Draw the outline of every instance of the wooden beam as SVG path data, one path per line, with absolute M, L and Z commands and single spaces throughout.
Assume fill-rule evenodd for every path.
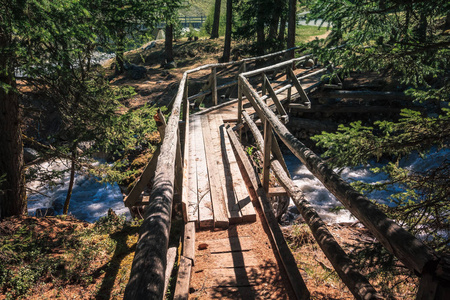
M 189 128 L 189 101 L 187 98 L 187 86 L 183 96 L 183 118 L 185 122 L 184 139 L 183 164 L 183 172 L 182 195 L 182 213 L 184 222 L 187 223 L 188 221 L 188 209 L 189 189 L 190 185 L 189 184 L 189 164 L 190 166 L 189 149 L 190 145 L 189 144 L 190 139 Z
M 299 81 L 290 67 L 288 70 L 288 74 L 289 76 L 292 81 L 292 83 L 297 90 L 302 100 L 304 105 L 310 106 L 311 104 L 311 103 L 305 91 L 301 85 Z
M 175 288 L 173 300 L 187 300 L 189 297 L 189 288 L 191 276 L 192 268 L 192 261 L 189 259 L 183 256 L 181 256 L 180 261 L 178 272 L 177 280 Z M 162 298 L 153 298 L 156 299 L 164 299 Z
M 266 192 L 268 192 L 269 188 L 270 178 L 270 161 L 272 144 L 272 140 L 273 136 L 272 129 L 270 125 L 271 124 L 266 121 L 264 123 L 264 141 L 263 162 L 263 187 Z
M 216 69 L 214 66 L 211 70 L 212 82 L 211 86 L 212 96 L 213 105 L 217 105 L 218 104 L 217 93 L 217 82 Z
M 264 73 L 264 82 L 266 82 L 266 87 L 264 87 L 268 90 L 270 98 L 272 99 L 277 109 L 278 114 L 282 116 L 283 121 L 285 124 L 288 123 L 289 119 L 289 117 L 284 108 L 281 104 L 271 85 L 270 86 L 270 82 L 266 75 Z
M 271 187 L 268 192 L 267 195 L 269 197 L 286 196 L 288 195 L 284 187 Z
M 167 292 L 167 291 L 169 284 L 170 278 L 174 267 L 175 261 L 177 254 L 177 247 L 172 247 L 168 249 L 167 254 L 167 263 L 164 288 L 164 296 Z
M 195 222 L 187 222 L 184 227 L 183 248 L 183 255 L 184 257 L 189 259 L 192 261 L 192 265 L 195 265 L 195 241 L 196 235 L 195 226 Z
M 158 160 L 153 188 L 150 197 L 150 202 L 145 212 L 144 219 L 140 229 L 140 237 L 137 244 L 130 275 L 130 279 L 125 290 L 124 297 L 125 300 L 137 299 L 162 299 L 164 295 L 165 272 L 167 265 L 167 251 L 170 231 L 173 197 L 174 192 L 176 143 L 178 132 L 178 123 L 180 119 L 180 109 L 184 91 L 184 87 L 188 73 L 184 73 L 179 88 L 165 132 L 165 136 L 161 148 L 161 153 Z

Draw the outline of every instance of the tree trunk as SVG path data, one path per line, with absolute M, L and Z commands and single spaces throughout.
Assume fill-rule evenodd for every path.
M 211 34 L 210 38 L 213 39 L 218 38 L 219 36 L 220 14 L 221 2 L 221 0 L 215 0 L 214 16 L 213 23 L 212 27 Z
M 296 14 L 297 0 L 289 0 L 289 6 L 288 27 L 288 32 L 287 49 L 291 48 L 295 46 L 296 25 Z M 289 58 L 294 58 L 294 51 L 292 51 L 288 54 Z
M 17 93 L 15 92 L 16 86 L 12 59 L 14 54 L 7 49 L 11 49 L 11 37 L 4 27 L 0 29 L 0 46 L 3 50 L 0 56 L 0 80 L 1 84 L 0 91 L 0 165 L 0 220 L 10 216 L 26 214 L 27 210 L 24 169 L 22 138 L 21 133 L 19 113 L 19 102 Z
M 125 47 L 125 38 L 124 34 L 120 33 L 117 35 L 119 36 L 118 39 L 117 47 L 115 55 L 116 55 L 116 68 L 115 72 L 116 74 L 120 74 L 124 73 L 125 69 L 124 65 L 125 63 L 124 57 Z
M 67 215 L 69 207 L 71 197 L 74 183 L 75 171 L 76 151 L 76 144 L 72 150 L 71 169 L 69 185 L 68 190 L 65 201 L 63 210 L 63 214 L 66 215 Z
M 286 22 L 287 22 L 285 14 L 282 14 L 280 22 L 280 26 L 278 34 L 278 39 L 282 45 L 284 45 L 285 33 L 286 26 Z
M 273 44 L 275 44 L 277 39 L 277 35 L 278 25 L 282 11 L 282 6 L 276 6 L 276 7 L 272 15 L 268 36 L 268 40 Z
M 256 29 L 257 39 L 256 45 L 257 49 L 257 54 L 260 56 L 264 55 L 265 39 L 264 27 L 265 19 L 265 8 L 262 2 L 263 1 L 259 1 L 257 11 Z
M 165 44 L 165 52 L 166 62 L 169 63 L 174 61 L 173 52 L 173 26 L 171 23 L 170 25 L 166 25 Z
M 231 46 L 231 40 L 232 20 L 232 0 L 227 0 L 226 15 L 226 30 L 225 37 L 224 50 L 222 60 L 222 62 L 229 62 L 230 58 Z

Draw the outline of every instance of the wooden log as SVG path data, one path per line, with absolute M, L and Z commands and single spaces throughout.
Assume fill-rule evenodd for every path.
M 184 73 L 179 88 L 165 132 L 165 136 L 161 148 L 161 153 L 158 160 L 153 188 L 150 197 L 150 202 L 145 212 L 144 219 L 140 229 L 140 237 L 137 244 L 130 275 L 130 279 L 125 290 L 124 299 L 162 299 L 164 295 L 165 272 L 167 265 L 167 251 L 170 231 L 172 207 L 174 188 L 176 144 L 178 129 L 178 124 L 180 116 L 180 109 L 184 91 L 184 87 L 188 73 Z
M 187 300 L 189 297 L 189 289 L 192 267 L 192 261 L 184 256 L 181 256 L 176 285 L 173 300 Z M 152 299 L 164 299 L 162 298 L 149 298 Z M 143 299 L 142 297 L 138 299 Z
M 364 99 L 381 100 L 385 99 L 386 100 L 407 100 L 412 98 L 406 95 L 402 92 L 397 92 L 375 91 L 365 91 L 343 90 L 328 90 L 324 91 L 315 93 L 314 97 L 327 98 L 347 98 L 345 99 L 351 98 L 355 99 L 356 98 Z
M 287 175 L 280 163 L 275 160 L 270 164 L 273 170 L 281 184 L 291 197 L 310 228 L 317 242 L 343 281 L 355 297 L 357 299 L 380 299 L 380 297 L 374 288 L 370 284 L 364 276 L 359 273 L 351 260 L 342 249 L 328 230 L 325 224 L 311 205 L 306 201 L 302 192 Z M 262 138 L 261 134 L 247 114 L 243 114 L 244 117 L 255 137 L 258 147 L 262 147 Z
M 300 97 L 302 100 L 303 104 L 310 106 L 310 102 L 311 103 L 307 95 L 296 76 L 295 75 L 292 69 L 289 68 L 288 71 L 288 75 L 292 81 L 293 86 L 296 88 L 298 93 L 299 93 Z
M 269 125 L 271 124 L 266 121 L 264 123 L 264 141 L 263 160 L 263 187 L 266 193 L 267 192 L 268 192 L 270 180 L 270 168 L 271 152 L 273 135 L 271 126 Z
M 252 192 L 258 200 L 271 234 L 270 236 L 273 242 L 276 246 L 276 250 L 285 270 L 292 288 L 298 300 L 299 299 L 309 299 L 310 294 L 299 271 L 295 260 L 285 240 L 271 206 L 262 187 L 259 178 L 250 161 L 246 155 L 240 143 L 231 128 L 228 128 L 228 132 L 231 142 L 244 171 L 244 176 L 250 184 Z
M 267 106 L 259 97 L 258 93 L 251 87 L 247 80 L 241 75 L 240 77 L 244 83 L 243 87 L 251 93 L 278 135 L 281 139 L 288 147 L 305 165 L 343 205 L 363 223 L 389 251 L 395 255 L 409 268 L 421 274 L 425 266 L 437 260 L 437 256 L 434 252 L 415 237 L 390 219 L 382 212 L 366 197 L 360 194 L 329 167 L 318 156 L 292 135 Z
M 189 183 L 190 154 L 190 143 L 189 124 L 190 120 L 189 115 L 189 102 L 187 99 L 187 89 L 186 87 L 183 97 L 183 118 L 185 122 L 184 139 L 183 164 L 183 173 L 182 196 L 182 212 L 184 223 L 186 223 L 189 221 L 188 212 L 188 208 L 189 202 L 188 204 L 190 186 Z
M 213 211 L 214 223 L 214 227 L 223 228 L 228 228 L 229 222 L 226 206 L 225 208 L 225 199 L 220 178 L 220 175 L 217 171 L 219 162 L 217 161 L 222 158 L 213 151 L 221 146 L 219 145 L 212 145 L 212 136 L 215 132 L 210 130 L 211 126 L 208 120 L 208 116 L 203 115 L 201 118 L 203 131 L 203 134 L 208 172 L 211 194 L 211 199 Z
M 292 117 L 290 123 L 288 127 L 293 128 L 295 128 L 308 129 L 316 131 L 322 131 L 333 132 L 337 130 L 338 126 L 339 125 L 331 121 L 323 120 L 315 120 L 303 118 L 300 118 Z
M 282 117 L 285 124 L 286 123 L 289 121 L 288 115 L 285 110 L 283 106 L 281 104 L 278 98 L 270 84 L 270 83 L 266 75 L 264 73 L 264 82 L 266 82 L 266 89 L 268 90 L 270 98 L 272 99 L 277 109 L 278 115 L 279 113 Z
M 292 103 L 288 105 L 290 109 L 295 109 L 296 111 L 309 112 L 313 112 L 336 113 L 368 113 L 372 114 L 377 113 L 399 113 L 401 110 L 401 108 L 396 108 L 384 106 L 343 106 L 335 105 L 337 106 L 323 105 L 315 105 L 309 108 L 304 105 L 296 103 Z

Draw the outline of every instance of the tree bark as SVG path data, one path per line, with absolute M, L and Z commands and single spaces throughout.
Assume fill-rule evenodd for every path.
M 293 48 L 295 45 L 296 24 L 296 16 L 297 0 L 289 0 L 289 6 L 288 27 L 288 33 L 287 48 Z M 294 58 L 294 53 L 293 51 L 288 54 L 289 58 Z
M 5 27 L 0 27 L 0 47 L 2 50 L 0 57 L 0 81 L 2 86 L 0 88 L 0 149 L 0 178 L 6 176 L 0 180 L 0 220 L 10 216 L 26 214 L 27 210 L 24 169 L 22 138 L 20 125 L 19 110 L 19 103 L 14 76 L 13 60 L 14 54 L 11 50 L 11 36 Z
M 115 72 L 116 74 L 120 74 L 124 73 L 125 69 L 124 65 L 125 63 L 124 57 L 125 47 L 125 34 L 119 31 L 118 36 L 118 40 L 116 54 L 115 52 L 116 58 L 116 68 Z
M 173 26 L 171 23 L 170 25 L 166 25 L 165 44 L 165 52 L 166 62 L 169 63 L 174 61 L 173 52 Z
M 257 55 L 260 56 L 264 55 L 265 37 L 264 29 L 265 17 L 265 8 L 262 2 L 263 1 L 259 1 L 257 9 L 256 31 L 257 36 L 257 40 L 256 44 L 257 48 Z
M 232 20 L 232 0 L 227 0 L 226 15 L 226 28 L 225 39 L 223 56 L 222 58 L 222 62 L 229 62 L 230 60 L 231 46 L 231 40 Z
M 215 0 L 214 16 L 212 29 L 210 38 L 213 39 L 218 38 L 219 36 L 220 14 L 221 2 L 221 0 Z

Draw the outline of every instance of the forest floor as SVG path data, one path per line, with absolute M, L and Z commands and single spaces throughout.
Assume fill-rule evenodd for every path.
M 21 298 L 28 299 L 121 299 L 128 280 L 138 235 L 139 222 L 127 222 L 122 218 L 112 214 L 93 224 L 83 222 L 71 217 L 28 217 L 7 219 L 0 223 L 0 300 Z M 114 77 L 110 82 L 115 85 L 126 85 L 134 87 L 137 94 L 131 98 L 122 102 L 127 109 L 134 109 L 146 104 L 167 105 L 176 93 L 178 83 L 184 71 L 201 65 L 217 62 L 222 54 L 223 46 L 223 39 L 213 40 L 206 39 L 193 42 L 182 40 L 174 44 L 174 50 L 177 69 L 162 69 L 164 41 L 158 41 L 153 48 L 146 50 L 142 48 L 128 52 L 127 57 L 131 63 L 145 67 L 147 72 L 145 78 L 137 80 L 130 79 L 127 73 Z M 299 268 L 313 299 L 354 299 L 351 294 L 342 282 L 314 240 L 308 228 L 298 219 L 295 224 L 282 228 L 297 261 Z M 382 271 L 371 282 L 389 299 L 414 299 L 415 279 L 403 275 L 403 267 L 397 263 L 397 273 L 392 273 L 392 270 Z M 365 243 L 373 243 L 374 238 L 358 224 L 333 224 L 329 228 L 340 244 L 353 253 L 361 253 L 359 248 Z M 173 228 L 175 239 L 179 234 L 181 221 L 174 220 Z M 110 77 L 113 72 L 111 62 L 104 64 Z M 234 51 L 233 55 L 238 59 L 246 51 Z M 361 261 L 367 261 L 369 256 L 360 256 Z M 326 33 L 320 31 L 319 38 L 325 37 Z M 375 269 L 369 267 L 364 272 L 369 273 Z M 168 299 L 173 290 L 170 286 Z M 315 38 L 314 34 L 306 40 Z

